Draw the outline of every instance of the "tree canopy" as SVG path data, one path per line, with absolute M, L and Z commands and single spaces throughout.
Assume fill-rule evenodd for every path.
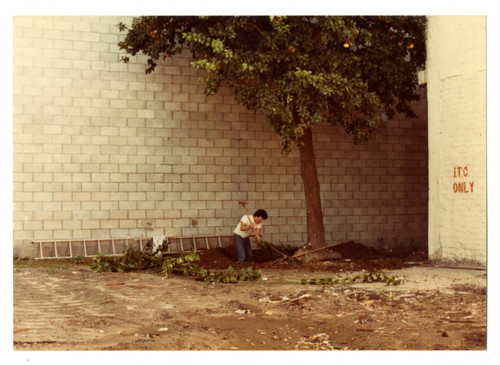
M 215 94 L 223 82 L 234 89 L 236 101 L 251 110 L 264 112 L 275 131 L 281 136 L 284 151 L 289 151 L 292 142 L 301 145 L 304 130 L 316 124 L 326 122 L 342 126 L 353 137 L 354 143 L 364 142 L 377 135 L 381 120 L 393 117 L 396 111 L 414 117 L 409 103 L 418 100 L 416 70 L 425 63 L 425 17 L 405 16 L 353 16 L 349 17 L 331 16 L 249 16 L 179 17 L 155 16 L 134 18 L 131 28 L 121 23 L 119 29 L 128 31 L 125 40 L 119 43 L 120 48 L 133 55 L 141 52 L 149 56 L 146 72 L 153 72 L 159 59 L 178 54 L 188 46 L 192 53 L 192 66 L 207 71 L 204 81 L 207 94 Z

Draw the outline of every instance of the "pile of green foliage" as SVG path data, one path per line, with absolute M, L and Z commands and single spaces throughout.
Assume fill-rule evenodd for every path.
M 182 253 L 178 256 L 164 258 L 158 254 L 160 247 L 153 251 L 152 245 L 148 244 L 144 250 L 137 249 L 129 247 L 125 250 L 123 257 L 117 257 L 107 256 L 103 253 L 96 254 L 90 263 L 91 270 L 95 272 L 126 272 L 140 270 L 152 270 L 163 271 L 167 277 L 170 274 L 176 274 L 186 276 L 195 276 L 197 280 L 203 281 L 208 283 L 212 282 L 217 283 L 235 283 L 243 281 L 255 281 L 261 278 L 261 274 L 260 270 L 255 270 L 251 267 L 242 268 L 238 270 L 230 266 L 226 270 L 220 271 L 207 270 L 198 264 L 200 258 L 197 253 Z
M 155 270 L 161 268 L 163 264 L 164 259 L 161 255 L 161 247 L 157 247 L 154 251 L 151 243 L 146 244 L 146 249 L 142 250 L 135 248 L 128 247 L 124 252 L 123 261 L 122 261 L 126 268 L 130 270 Z
M 159 254 L 161 251 L 161 246 L 153 250 L 153 245 L 150 241 L 145 247 L 144 250 L 128 246 L 124 252 L 123 257 L 117 257 L 107 256 L 103 253 L 100 253 L 93 257 L 90 266 L 91 270 L 95 272 L 126 272 L 140 270 L 154 270 L 161 269 L 163 264 L 164 259 Z
M 375 271 L 376 270 L 361 274 L 353 276 L 347 275 L 343 277 L 339 276 L 333 278 L 311 279 L 303 279 L 299 282 L 303 285 L 314 285 L 337 284 L 367 283 L 381 282 L 385 282 L 386 285 L 395 285 L 393 286 L 404 284 L 405 277 L 403 274 L 403 278 L 399 278 L 394 275 L 387 275 L 383 270 Z
M 121 272 L 125 271 L 121 261 L 121 260 L 115 257 L 106 256 L 106 253 L 99 253 L 93 257 L 89 265 L 92 271 L 97 272 Z
M 243 268 L 239 270 L 235 269 L 230 265 L 227 270 L 219 271 L 208 270 L 204 268 L 197 263 L 200 259 L 198 254 L 194 253 L 189 253 L 176 257 L 172 257 L 165 260 L 163 266 L 166 276 L 171 273 L 187 276 L 196 276 L 196 279 L 208 283 L 212 282 L 217 283 L 235 283 L 243 281 L 255 281 L 261 278 L 261 274 L 260 270 L 253 270 L 252 266 Z

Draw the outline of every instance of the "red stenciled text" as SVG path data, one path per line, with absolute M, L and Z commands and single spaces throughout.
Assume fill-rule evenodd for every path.
M 453 185 L 453 189 L 454 193 L 473 193 L 474 189 L 474 181 L 463 181 L 459 182 L 454 182 Z M 469 170 L 468 166 L 455 166 L 454 169 L 453 176 L 455 179 L 460 178 L 465 178 L 469 177 Z

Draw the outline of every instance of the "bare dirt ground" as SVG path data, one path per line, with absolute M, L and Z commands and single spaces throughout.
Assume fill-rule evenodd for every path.
M 487 337 L 486 318 L 486 270 L 441 268 L 425 265 L 425 253 L 413 251 L 378 253 L 363 246 L 352 243 L 337 249 L 343 256 L 342 260 L 295 265 L 281 260 L 276 261 L 256 254 L 253 267 L 262 270 L 263 280 L 233 284 L 208 284 L 186 277 L 170 275 L 167 279 L 159 272 L 94 273 L 85 265 L 67 261 L 60 262 L 18 261 L 14 263 L 13 284 L 13 348 L 20 351 L 53 350 L 485 350 Z M 300 279 L 331 277 L 374 269 L 384 269 L 406 279 L 404 285 L 388 286 L 382 283 L 371 283 L 340 285 L 300 285 Z M 202 253 L 202 265 L 207 268 L 226 268 L 235 262 L 235 252 L 218 249 Z

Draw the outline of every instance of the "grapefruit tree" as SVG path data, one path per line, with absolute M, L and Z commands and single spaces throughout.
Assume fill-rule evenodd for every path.
M 288 153 L 294 144 L 299 149 L 301 169 L 305 195 L 308 240 L 312 248 L 326 246 L 320 195 L 320 186 L 316 169 L 312 130 L 316 124 L 329 123 L 342 126 L 357 145 L 378 136 L 380 123 L 400 112 L 414 118 L 410 103 L 418 99 L 416 71 L 425 64 L 425 17 L 411 16 L 224 16 L 145 16 L 133 19 L 130 27 L 122 23 L 118 27 L 127 34 L 118 46 L 131 55 L 142 53 L 148 56 L 146 73 L 153 72 L 159 59 L 176 55 L 187 48 L 192 54 L 192 66 L 205 72 L 205 93 L 215 94 L 223 83 L 233 88 L 236 102 L 251 110 L 265 113 L 271 126 L 281 138 L 283 152 Z M 122 58 L 127 63 L 129 56 Z

